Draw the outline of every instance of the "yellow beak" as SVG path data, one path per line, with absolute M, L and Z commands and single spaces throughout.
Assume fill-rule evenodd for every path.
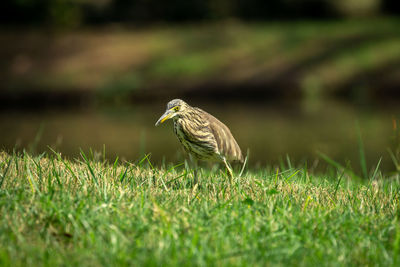
M 167 110 L 158 120 L 155 124 L 155 126 L 157 126 L 161 123 L 162 123 L 167 120 L 170 119 L 173 113 L 172 114 L 171 110 Z

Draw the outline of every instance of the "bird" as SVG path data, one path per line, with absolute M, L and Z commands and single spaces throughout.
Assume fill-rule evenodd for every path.
M 196 159 L 206 161 L 223 162 L 230 176 L 233 177 L 233 172 L 228 161 L 238 161 L 243 163 L 244 159 L 243 155 L 239 146 L 228 127 L 214 116 L 199 108 L 191 106 L 181 99 L 173 99 L 167 103 L 166 110 L 154 125 L 157 126 L 170 119 L 173 120 L 175 134 L 183 146 L 184 150 L 190 154 Z

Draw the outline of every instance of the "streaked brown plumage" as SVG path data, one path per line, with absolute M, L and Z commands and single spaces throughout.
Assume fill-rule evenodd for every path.
M 223 161 L 230 174 L 232 177 L 232 171 L 227 161 L 238 161 L 243 162 L 243 156 L 240 148 L 227 126 L 210 114 L 199 108 L 189 106 L 187 103 L 179 99 L 174 99 L 167 104 L 167 108 L 165 112 L 156 123 L 156 126 L 165 121 L 172 118 L 174 122 L 174 131 L 176 135 L 186 151 L 191 154 L 196 158 L 202 160 L 219 161 Z

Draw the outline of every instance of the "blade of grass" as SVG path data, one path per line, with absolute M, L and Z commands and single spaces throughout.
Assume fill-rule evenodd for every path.
M 121 184 L 124 180 L 126 176 L 129 166 L 128 164 L 127 167 L 125 169 L 124 173 L 120 176 L 121 178 L 120 177 L 120 182 Z
M 0 184 L 0 188 L 1 188 L 6 176 L 7 176 L 7 174 L 11 165 L 12 159 L 11 157 L 8 161 L 6 168 L 4 172 L 1 176 Z
M 29 165 L 29 161 L 28 163 L 29 158 L 25 152 L 24 153 L 24 164 L 25 169 L 28 179 L 31 189 L 33 196 L 37 191 L 40 195 L 40 193 L 39 189 L 32 174 Z
M 289 169 L 292 169 L 292 166 L 290 158 L 288 154 L 286 154 L 286 159 L 288 166 Z
M 276 169 L 275 182 L 275 186 L 277 186 L 278 182 L 279 168 Z
M 291 175 L 287 178 L 286 177 L 285 182 L 287 182 L 291 179 L 299 172 L 300 172 L 301 169 L 298 170 Z
M 334 191 L 334 196 L 336 196 L 337 192 L 338 189 L 341 181 L 343 177 L 345 172 L 343 170 L 341 174 L 342 175 L 340 175 Z
M 397 171 L 400 172 L 400 165 L 395 155 L 391 149 L 388 149 L 388 152 L 394 164 Z
M 380 166 L 382 159 L 382 157 L 380 157 L 380 158 L 377 165 L 371 178 L 371 180 L 374 180 L 376 176 Z
M 318 155 L 329 164 L 334 167 L 338 169 L 341 169 L 346 173 L 354 178 L 362 179 L 360 177 L 353 172 L 347 168 L 343 166 L 339 163 L 332 159 L 328 156 L 327 155 L 320 152 L 318 152 Z
M 147 160 L 147 158 L 152 154 L 150 153 L 148 154 L 147 154 L 135 165 L 141 166 L 143 162 Z
M 99 186 L 97 178 L 91 165 L 90 164 L 89 160 L 88 159 L 82 149 L 80 149 L 80 153 L 86 164 L 93 179 L 97 188 L 99 188 Z
M 77 182 L 78 180 L 80 184 L 81 182 L 81 181 L 79 177 L 75 174 L 68 162 L 64 160 L 61 156 L 62 155 L 58 153 L 49 146 L 48 147 L 57 157 L 63 164 L 68 170 L 75 179 Z
M 113 169 L 116 169 L 118 163 L 119 157 L 117 156 L 113 164 Z
M 249 155 L 249 149 L 247 149 L 247 153 L 243 164 L 241 170 L 239 174 L 239 177 L 242 177 L 243 172 L 247 164 Z
M 186 175 L 185 173 L 182 174 L 166 182 L 166 185 L 168 185 L 180 178 Z
M 59 186 L 62 187 L 62 184 L 58 173 L 56 169 L 56 166 L 54 162 L 55 159 L 52 156 L 51 160 L 52 166 L 53 167 L 51 172 L 53 176 L 53 178 L 54 176 Z

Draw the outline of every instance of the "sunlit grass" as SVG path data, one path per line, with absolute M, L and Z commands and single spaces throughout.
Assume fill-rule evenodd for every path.
M 221 170 L 200 169 L 198 184 L 193 184 L 192 169 L 186 169 L 183 165 L 154 168 L 146 157 L 135 163 L 115 161 L 105 162 L 102 156 L 96 157 L 82 153 L 80 159 L 68 160 L 53 152 L 36 156 L 26 153 L 7 154 L 3 152 L 0 157 L 0 265 L 7 265 L 113 265 L 117 264 L 128 265 L 294 265 L 298 266 L 377 265 L 386 266 L 399 264 L 400 242 L 399 203 L 400 178 L 398 174 L 384 175 L 379 170 L 368 180 L 354 180 L 340 168 L 317 174 L 310 172 L 307 167 L 293 167 L 289 160 L 279 168 L 268 167 L 258 171 L 248 171 L 230 182 Z

